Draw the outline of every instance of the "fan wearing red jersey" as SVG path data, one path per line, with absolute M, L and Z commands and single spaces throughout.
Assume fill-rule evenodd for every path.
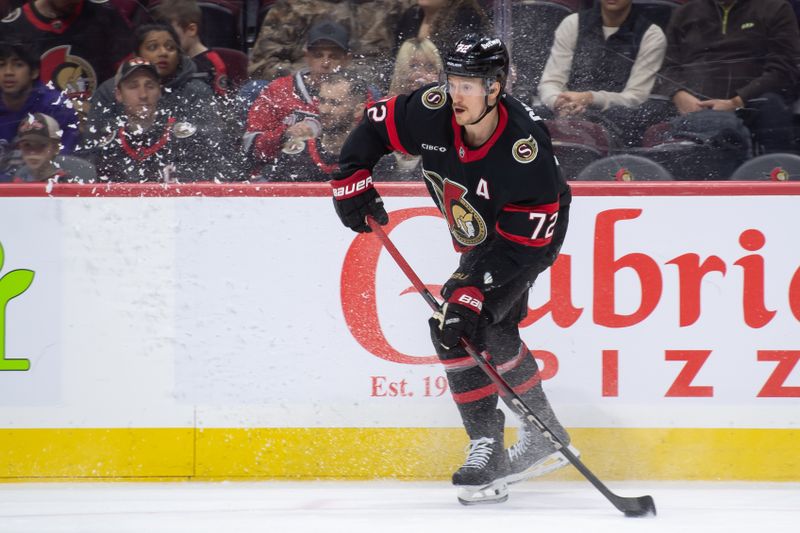
M 371 231 L 364 218 L 371 215 L 382 224 L 389 221 L 381 198 L 372 183 L 372 169 L 382 156 L 394 150 L 422 157 L 422 172 L 428 191 L 447 222 L 454 245 L 461 254 L 459 266 L 441 290 L 446 303 L 441 314 L 430 319 L 432 339 L 447 376 L 451 391 L 470 441 L 466 462 L 452 475 L 462 504 L 502 502 L 508 497 L 507 485 L 564 466 L 568 462 L 537 429 L 522 427 L 519 441 L 506 451 L 503 440 L 504 414 L 497 408 L 498 394 L 495 385 L 458 343 L 462 336 L 489 355 L 491 364 L 558 437 L 567 444 L 570 438 L 556 417 L 541 386 L 536 360 L 520 337 L 519 324 L 527 312 L 528 292 L 538 275 L 554 263 L 566 235 L 571 192 L 558 167 L 547 128 L 531 109 L 504 92 L 510 60 L 501 39 L 471 34 L 459 40 L 445 58 L 441 82 L 370 105 L 358 126 L 352 131 L 341 152 L 340 169 L 332 182 L 335 209 L 346 226 L 358 232 Z

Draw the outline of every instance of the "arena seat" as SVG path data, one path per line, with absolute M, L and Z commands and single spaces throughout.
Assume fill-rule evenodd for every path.
M 208 48 L 219 48 L 242 49 L 243 17 L 243 0 L 209 0 L 197 2 L 202 12 L 201 39 Z
M 228 77 L 232 90 L 236 91 L 248 78 L 247 72 L 248 58 L 247 54 L 239 50 L 235 49 L 217 47 L 212 50 L 217 52 L 225 64 L 227 69 Z
M 800 181 L 800 156 L 788 153 L 772 153 L 758 156 L 745 162 L 736 169 L 729 179 L 740 181 L 744 180 L 765 181 Z
M 672 181 L 673 177 L 663 166 L 642 156 L 630 154 L 616 154 L 594 161 L 581 170 L 576 179 L 578 181 Z
M 674 11 L 681 3 L 675 0 L 633 0 L 633 4 L 637 6 L 642 15 L 653 23 L 657 24 L 662 30 L 666 30 L 666 28 Z
M 573 180 L 583 168 L 592 162 L 607 156 L 609 152 L 610 138 L 608 133 L 601 125 L 587 121 L 567 119 L 557 119 L 553 120 L 546 120 L 545 124 L 550 131 L 554 152 L 559 161 L 563 173 L 566 179 Z

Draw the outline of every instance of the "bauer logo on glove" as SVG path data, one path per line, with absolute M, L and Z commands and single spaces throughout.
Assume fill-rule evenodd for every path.
M 333 180 L 331 182 L 335 211 L 344 225 L 356 232 L 372 232 L 366 221 L 367 216 L 373 217 L 379 224 L 384 225 L 388 222 L 388 216 L 383 205 L 383 200 L 373 186 L 373 180 L 369 171 L 362 169 L 345 178 Z

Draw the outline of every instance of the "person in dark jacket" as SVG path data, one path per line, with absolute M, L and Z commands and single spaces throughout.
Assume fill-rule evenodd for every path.
M 147 60 L 157 69 L 163 90 L 159 104 L 160 108 L 183 120 L 202 125 L 207 129 L 221 129 L 220 119 L 216 112 L 217 105 L 211 87 L 198 76 L 195 63 L 180 50 L 179 39 L 171 25 L 162 23 L 140 25 L 135 32 L 135 45 L 134 54 Z M 116 85 L 114 77 L 102 83 L 93 97 L 88 119 L 87 138 L 95 140 L 106 135 L 116 127 L 119 118 L 124 114 L 124 110 L 115 97 Z
M 122 64 L 115 78 L 115 99 L 123 110 L 119 123 L 114 129 L 98 140 L 84 153 L 95 165 L 100 180 L 131 182 L 164 182 L 210 180 L 225 179 L 223 153 L 211 149 L 214 132 L 209 133 L 201 125 L 176 117 L 170 109 L 161 107 L 161 77 L 155 65 L 140 57 L 135 57 Z
M 791 150 L 791 115 L 787 106 L 796 99 L 800 72 L 796 63 L 800 54 L 800 31 L 791 6 L 784 0 L 695 0 L 676 8 L 667 30 L 668 49 L 661 75 L 660 92 L 670 97 L 681 115 L 703 110 L 732 111 L 741 108 L 750 109 L 750 113 L 745 112 L 745 121 L 765 152 Z

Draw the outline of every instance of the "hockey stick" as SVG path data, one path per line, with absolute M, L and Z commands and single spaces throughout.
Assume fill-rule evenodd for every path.
M 583 463 L 535 414 L 497 371 L 467 339 L 461 338 L 460 343 L 467 353 L 487 375 L 505 397 L 510 399 L 511 404 L 519 416 L 537 428 L 570 463 L 618 509 L 628 517 L 656 516 L 656 510 L 653 498 L 648 495 L 637 497 L 623 497 L 615 494 L 586 467 Z M 434 312 L 441 312 L 441 305 L 418 277 L 380 226 L 372 217 L 367 217 L 367 223 L 397 264 Z

